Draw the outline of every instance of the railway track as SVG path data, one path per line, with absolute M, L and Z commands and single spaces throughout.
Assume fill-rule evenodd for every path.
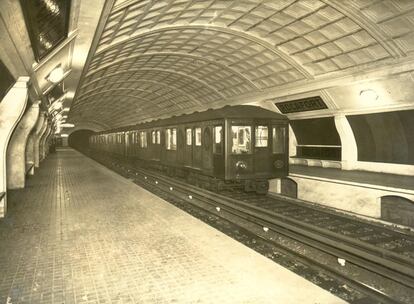
M 235 192 L 217 193 L 196 187 L 178 179 L 165 176 L 153 171 L 133 168 L 124 163 L 111 163 L 119 173 L 126 175 L 140 185 L 169 201 L 177 201 L 217 217 L 224 219 L 252 234 L 259 240 L 267 242 L 292 259 L 312 269 L 316 269 L 340 282 L 345 286 L 357 292 L 356 300 L 350 301 L 356 303 L 414 303 L 414 261 L 412 257 L 413 252 L 409 250 L 414 239 L 410 234 L 399 233 L 383 227 L 364 225 L 359 226 L 357 222 L 351 222 L 345 218 L 282 200 L 266 196 L 259 196 Z M 382 246 L 387 238 L 391 242 L 398 241 L 402 246 Z

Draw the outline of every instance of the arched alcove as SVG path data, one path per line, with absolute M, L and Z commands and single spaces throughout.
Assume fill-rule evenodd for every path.
M 381 219 L 398 224 L 406 225 L 407 226 L 414 227 L 414 202 L 406 198 L 398 196 L 387 195 L 380 198 L 381 208 Z
M 284 195 L 295 198 L 299 197 L 298 196 L 298 188 L 297 183 L 293 180 L 289 178 L 282 178 L 281 181 L 281 194 Z

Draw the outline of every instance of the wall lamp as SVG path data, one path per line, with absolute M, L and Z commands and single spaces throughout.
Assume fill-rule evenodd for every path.
M 373 90 L 371 89 L 367 89 L 365 90 L 361 90 L 360 93 L 361 98 L 362 98 L 367 101 L 372 102 L 377 101 L 379 97 L 377 93 Z
M 51 82 L 55 84 L 60 82 L 64 78 L 64 74 L 65 74 L 63 69 L 60 65 L 58 66 L 52 70 L 50 74 L 48 75 L 47 79 Z

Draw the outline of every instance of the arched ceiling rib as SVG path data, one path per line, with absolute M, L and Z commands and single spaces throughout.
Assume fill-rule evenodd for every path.
M 161 0 L 121 1 L 117 0 L 109 11 L 107 18 L 103 20 L 90 57 L 74 101 L 74 111 L 69 112 L 71 120 L 76 121 L 78 113 L 90 112 L 90 118 L 94 115 L 90 106 L 92 100 L 97 107 L 104 104 L 107 112 L 99 111 L 95 118 L 119 126 L 157 117 L 161 114 L 157 105 L 161 104 L 171 111 L 187 111 L 208 107 L 212 104 L 272 89 L 292 83 L 298 83 L 331 73 L 339 73 L 352 69 L 361 70 L 370 65 L 386 64 L 395 58 L 414 55 L 413 19 L 414 4 L 407 0 L 369 1 L 348 0 L 346 5 L 340 0 L 243 0 L 237 1 L 215 0 Z M 140 89 L 159 93 L 160 85 L 174 90 L 160 94 L 153 93 L 149 104 L 136 113 L 139 101 L 117 96 L 117 91 L 130 88 L 136 91 Z M 106 87 L 105 94 L 93 93 Z M 115 112 L 117 119 L 113 119 Z
M 161 83 L 184 91 L 191 95 L 196 99 L 204 103 L 208 103 L 218 99 L 218 97 L 206 87 L 197 82 L 190 82 L 188 78 L 183 78 L 176 74 L 159 71 L 136 69 L 129 69 L 126 71 L 121 71 L 106 75 L 89 83 L 83 88 L 94 88 L 100 85 L 108 85 L 116 89 L 115 82 L 132 81 L 140 81 L 144 80 L 148 81 Z M 83 89 L 80 93 L 83 94 Z
M 168 98 L 185 98 L 192 101 L 196 104 L 200 102 L 195 99 L 189 94 L 182 90 L 165 84 L 154 81 L 144 80 L 131 80 L 129 81 L 119 81 L 111 82 L 110 84 L 106 85 L 95 86 L 94 88 L 86 92 L 82 95 L 77 98 L 81 99 L 85 96 L 91 96 L 88 94 L 105 89 L 110 90 L 114 90 L 120 86 L 118 85 L 127 85 L 128 88 L 135 89 L 140 88 L 143 90 L 150 91 L 150 89 L 153 89 L 153 92 L 157 94 L 157 93 L 170 96 Z
M 150 53 L 140 54 L 136 55 L 118 59 L 114 61 L 110 62 L 105 65 L 99 65 L 97 69 L 92 70 L 85 76 L 89 77 L 93 74 L 102 70 L 108 71 L 107 68 L 115 66 L 116 68 L 119 64 L 130 63 L 136 63 L 139 58 L 146 57 L 162 57 L 171 59 L 173 58 L 177 58 L 176 60 L 185 60 L 185 65 L 194 65 L 194 68 L 206 67 L 210 65 L 210 69 L 218 70 L 216 69 L 226 70 L 225 77 L 230 74 L 236 75 L 242 79 L 240 82 L 245 82 L 255 89 L 260 89 L 253 82 L 241 73 L 240 73 L 230 66 L 221 63 L 216 60 L 212 60 L 201 56 L 185 53 L 160 52 L 158 53 Z

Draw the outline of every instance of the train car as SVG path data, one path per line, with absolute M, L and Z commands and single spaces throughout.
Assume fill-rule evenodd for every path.
M 227 106 L 220 109 L 210 110 L 153 121 L 93 135 L 90 140 L 91 149 L 95 152 L 104 151 L 112 154 L 121 155 L 132 164 L 147 167 L 151 167 L 165 171 L 169 175 L 176 175 L 187 178 L 188 181 L 206 188 L 219 190 L 229 185 L 240 185 L 247 191 L 254 191 L 258 193 L 267 193 L 269 185 L 268 179 L 284 177 L 288 174 L 288 121 L 285 116 L 259 107 L 243 105 L 241 106 Z M 108 141 L 99 138 L 106 137 L 113 138 Z

